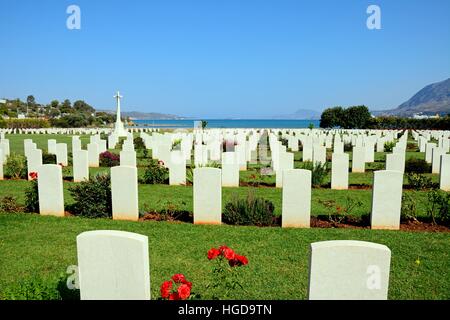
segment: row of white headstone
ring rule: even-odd
[[[81,300],[151,300],[150,279],[150,270],[148,236],[123,231],[105,230],[82,232],[77,237],[78,276]],[[384,245],[369,242],[345,240],[336,240],[311,243],[310,248],[308,299],[313,300],[386,300],[388,295],[391,253],[390,249]]]

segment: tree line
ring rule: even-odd
[[[107,125],[115,122],[116,115],[103,112],[98,112],[90,105],[82,100],[78,100],[72,103],[68,98],[61,102],[57,100],[53,100],[47,104],[43,104],[37,103],[33,95],[29,95],[25,101],[21,101],[20,99],[8,100],[4,103],[0,103],[0,127],[19,128],[29,125],[33,127],[46,127],[47,125],[53,127],[83,127]],[[26,119],[18,119],[19,115],[23,115]]]
[[[373,117],[367,107],[363,105],[361,106],[353,106],[346,108],[339,106],[325,109],[321,114],[320,125],[321,128],[333,128],[356,129],[414,129],[418,130],[425,129],[450,130],[450,114],[443,117],[422,119],[407,118],[392,116]]]

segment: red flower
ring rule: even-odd
[[[161,297],[165,299],[168,298],[169,298],[171,290],[173,285],[172,281],[165,281],[162,285],[160,289],[161,295]]]
[[[183,285],[179,286],[177,292],[180,299],[183,300],[187,299],[190,295],[190,291],[191,289],[188,284],[181,284]]]
[[[208,259],[211,260],[217,258],[221,253],[221,251],[219,249],[213,248],[208,251]]]
[[[248,264],[248,260],[245,256],[241,256],[236,254],[234,259],[230,260],[229,261],[229,265],[232,267],[246,265]]]
[[[222,246],[220,250],[222,254],[227,260],[231,260],[234,259],[235,255],[234,251],[232,249],[225,246]]]
[[[38,177],[38,173],[36,172],[31,172],[30,171],[29,176],[31,179],[32,180],[36,180]]]
[[[182,284],[187,285],[191,290],[192,288],[192,283],[184,279],[184,280],[181,281]]]
[[[178,293],[179,292],[170,294],[169,299],[170,300],[180,300],[180,298]]]
[[[158,164],[164,166],[164,161],[160,160],[159,159]]]
[[[172,280],[176,283],[182,283],[183,280],[186,280],[184,275],[182,274],[176,274],[172,276]]]

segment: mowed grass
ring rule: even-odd
[[[134,232],[148,236],[151,272],[151,290],[153,299],[159,297],[159,285],[174,273],[184,273],[193,284],[193,291],[205,295],[212,266],[206,257],[206,253],[211,247],[226,244],[249,258],[249,265],[240,270],[240,281],[246,291],[236,290],[231,293],[231,299],[306,299],[308,279],[309,247],[312,242],[331,240],[355,240],[368,241],[387,245],[392,252],[389,292],[389,299],[450,299],[450,260],[449,253],[450,237],[445,233],[419,233],[396,231],[326,229],[291,229],[223,226],[201,226],[182,223],[154,222],[127,222],[104,219],[91,219],[74,217],[58,218],[27,214],[0,214],[0,296],[9,287],[20,281],[38,277],[50,282],[66,271],[68,265],[77,265],[76,250],[76,236],[85,231],[102,229]]]

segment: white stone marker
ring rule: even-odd
[[[88,155],[88,151],[84,150],[75,150],[73,154],[73,168],[74,182],[78,182],[87,181],[89,180],[89,172]]]
[[[400,227],[400,219],[402,196],[403,173],[398,171],[380,170],[382,171],[374,171],[373,189],[372,196],[371,227],[373,229],[383,229],[398,230]]]
[[[316,165],[317,163],[324,164],[326,163],[326,148],[323,146],[318,145],[314,145],[313,148],[313,164]]]
[[[309,228],[310,224],[311,198],[311,171],[302,169],[283,170],[282,206],[282,227],[286,228],[286,227]]]
[[[365,149],[362,147],[353,147],[352,158],[352,172],[360,173],[364,173],[365,171]]]
[[[184,155],[181,150],[170,151],[169,168],[169,185],[186,185],[186,160]]]
[[[221,177],[221,170],[217,168],[205,167],[201,168],[195,168],[193,174],[194,178],[193,187],[193,200],[194,224],[221,224],[222,202]]]
[[[222,186],[227,187],[239,187],[239,165],[236,152],[223,152],[222,155]]]
[[[133,150],[125,150],[120,152],[120,165],[123,166],[127,166],[136,167],[137,162],[136,157],[136,152]]]
[[[4,159],[3,151],[0,147],[0,180],[3,180],[4,178],[4,173],[3,171]]]
[[[391,154],[386,154],[386,170],[397,171],[404,173],[405,167],[405,153],[393,153]]]
[[[441,156],[440,171],[440,189],[446,191],[450,191],[450,154],[445,154]]]
[[[48,153],[51,154],[56,154],[56,147],[57,143],[55,139],[49,139],[47,143],[48,145]]]
[[[42,150],[40,149],[32,149],[28,151],[27,163],[28,179],[29,180],[32,178],[28,175],[32,172],[37,172],[42,165],[43,164],[42,159]]]
[[[441,161],[441,156],[445,154],[446,154],[445,150],[441,148],[433,148],[432,153],[432,173],[435,174],[439,174]]]
[[[151,296],[150,285],[150,274],[148,244],[148,237],[139,234],[121,231],[107,230],[98,230],[80,233],[77,237],[77,248],[80,294],[81,300],[150,300]]]
[[[349,155],[346,153],[333,153],[332,156],[331,184],[331,189],[340,190],[344,190],[348,189],[349,171]]]
[[[135,167],[121,166],[111,167],[111,181],[112,203],[112,214],[114,220],[124,220],[137,221],[139,217],[138,202],[138,189],[137,168]]]
[[[289,152],[281,152],[278,156],[279,160],[278,169],[276,172],[276,187],[280,189],[283,185],[283,171],[285,170],[289,170],[294,169],[294,154]]]
[[[99,167],[99,147],[97,143],[89,143],[87,146],[88,155],[89,167]]]
[[[62,169],[61,165],[47,164],[41,166],[38,170],[38,186],[39,208],[39,212],[41,215],[64,216],[64,199],[63,188]]]
[[[388,294],[391,253],[390,249],[384,245],[369,242],[348,240],[336,240],[317,242],[311,244],[308,296],[309,300],[387,300]]]
[[[67,166],[68,164],[67,148],[67,144],[63,143],[57,143],[56,148],[56,156],[57,164],[62,164],[63,166]]]

